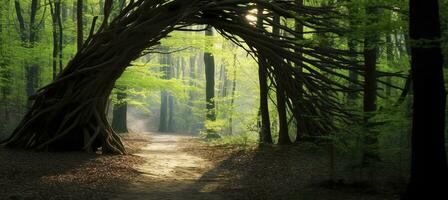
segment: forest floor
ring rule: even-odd
[[[381,184],[366,185],[349,183],[342,178],[334,185],[328,184],[329,175],[328,158],[321,153],[313,152],[299,146],[275,147],[267,147],[228,145],[210,145],[195,137],[176,134],[160,134],[156,133],[142,134],[124,134],[124,140],[131,155],[115,156],[91,155],[80,153],[39,153],[7,150],[0,148],[0,199],[137,199],[203,200],[220,199],[265,199],[336,200],[340,199],[367,200],[397,200],[402,184],[390,183],[381,178],[390,177],[382,170],[376,170],[378,174],[374,176]]]

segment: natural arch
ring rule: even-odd
[[[159,41],[175,30],[185,30],[188,26],[196,24],[205,24],[213,26],[220,34],[242,47],[255,58],[263,59],[269,72],[271,81],[275,84],[281,84],[285,89],[288,107],[294,111],[294,117],[303,122],[303,127],[318,133],[324,133],[334,129],[338,119],[345,120],[349,114],[343,110],[336,99],[337,91],[348,90],[344,85],[330,79],[329,76],[349,80],[341,71],[346,70],[359,70],[357,63],[352,61],[350,52],[339,49],[326,48],[305,39],[296,41],[294,36],[298,34],[293,28],[276,23],[271,19],[274,13],[286,18],[296,18],[303,26],[308,27],[304,33],[315,33],[342,34],[345,30],[334,22],[334,15],[340,15],[330,8],[322,8],[297,5],[291,1],[235,0],[170,0],[140,0],[136,2],[132,1],[110,24],[103,23],[98,32],[89,37],[82,48],[55,81],[39,90],[33,97],[34,103],[8,140],[3,143],[12,148],[65,150],[82,150],[91,151],[101,146],[104,153],[123,154],[125,149],[119,137],[113,131],[106,119],[105,112],[108,99],[115,82],[120,76],[131,61],[158,45]],[[255,9],[264,9],[263,19],[265,26],[261,28],[251,25],[246,19],[246,14]],[[274,26],[289,34],[275,35],[266,27]],[[303,56],[296,56],[299,52]],[[303,89],[298,87],[303,85]]]

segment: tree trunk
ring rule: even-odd
[[[307,132],[306,127],[304,120],[301,116],[303,111],[302,111],[297,108],[297,109],[292,112],[296,112],[292,114],[295,116],[296,126],[296,138],[294,142],[297,144],[301,142],[301,138],[302,138],[305,132]],[[303,31],[304,33],[304,27],[302,23],[299,20],[295,19],[294,26],[295,26],[295,30],[298,34],[295,39],[302,41],[304,38]],[[303,68],[301,65],[303,64],[302,59],[303,61],[303,56],[301,52],[300,51],[296,51],[299,62],[296,63],[296,67],[298,68],[299,72],[299,73],[303,73]],[[299,102],[304,100],[303,99],[303,85],[302,83],[298,83],[298,89],[299,87],[298,96]],[[295,0],[296,3],[298,7],[302,7],[305,5],[304,4],[303,0]],[[302,47],[297,46],[302,51]]]
[[[82,48],[83,44],[84,41],[83,40],[83,0],[77,0],[76,14],[77,20],[77,48],[79,52]]]
[[[0,77],[1,81],[0,83],[1,87],[0,88],[0,92],[2,97],[2,101],[1,101],[3,109],[3,118],[0,118],[0,125],[1,123],[0,129],[5,128],[9,121],[10,116],[8,106],[9,101],[8,97],[12,91],[11,86],[11,73],[9,68],[8,70],[9,61],[5,59],[2,59],[0,65]],[[0,7],[0,19],[4,18],[3,17],[4,11],[4,6]],[[2,35],[3,31],[3,25],[4,24],[0,23],[0,35]],[[0,37],[0,50],[3,46],[3,41],[4,41],[2,37]],[[3,52],[0,52],[0,56],[3,56]]]
[[[128,132],[127,123],[127,101],[126,103],[127,94],[123,91],[119,91],[117,94],[117,103],[114,104],[113,109],[112,127],[115,132],[120,133],[126,133]]]
[[[161,93],[161,100],[160,117],[159,128],[159,132],[168,132],[168,122],[167,124],[168,118],[167,120],[168,116],[168,93],[164,90],[162,90]]]
[[[168,132],[168,121],[169,113],[168,107],[169,95],[167,91],[162,89],[161,94],[161,103],[160,114],[159,131],[162,132]],[[170,59],[169,55],[161,55],[161,64],[163,65],[161,68],[162,75],[162,79],[168,79],[170,75],[170,71],[169,73],[170,67]]]
[[[371,164],[375,161],[379,161],[378,148],[378,138],[376,131],[372,130],[371,129],[369,121],[373,116],[376,109],[377,84],[376,65],[377,59],[379,38],[377,33],[374,31],[366,31],[364,41],[364,62],[365,66],[364,77],[365,78],[364,85],[364,103],[363,105],[365,129],[363,140],[364,145],[362,163],[367,166]],[[366,7],[366,14],[368,17],[366,24],[368,30],[372,30],[372,26],[376,23],[377,9],[370,5]]]
[[[391,67],[394,65],[394,60],[393,47],[392,38],[391,34],[387,34],[386,37],[386,50],[387,64],[390,68]],[[390,85],[392,84],[392,78],[389,76],[386,77],[386,83],[389,84],[384,87],[386,87],[385,91],[386,93],[386,97],[390,97],[392,88],[391,87]]]
[[[170,94],[168,97],[168,120],[167,127],[169,132],[175,132],[176,128],[175,126],[174,111],[174,96]]]
[[[58,51],[59,67],[59,72],[57,73],[61,73],[63,68],[63,24],[63,16],[62,11],[63,11],[62,7],[61,0],[57,0],[55,6],[56,7],[55,11],[57,20],[57,24],[59,32],[58,31],[59,35],[58,40],[59,38],[58,46],[59,44],[58,48],[59,52]]]
[[[17,0],[15,2],[15,8],[17,17],[19,24],[19,29],[22,45],[23,46],[30,49],[33,48],[36,41],[36,36],[38,29],[35,24],[35,20],[38,7],[38,0],[31,0],[30,17],[28,34],[27,36],[27,32],[20,2]],[[27,97],[31,97],[35,92],[38,86],[39,82],[39,75],[40,67],[36,64],[29,62],[31,61],[26,61],[25,67],[25,76],[26,82],[25,84]],[[31,106],[32,102],[31,100],[27,100],[27,107]]]
[[[229,113],[229,125],[228,131],[229,129],[229,135],[232,135],[233,133],[233,115],[235,98],[236,88],[237,71],[236,68],[236,54],[234,54],[233,59],[233,77],[232,84],[230,104]]]
[[[167,102],[168,100],[168,113],[167,128],[169,132],[173,132],[175,131],[174,108],[174,96],[171,94],[169,94],[168,97]],[[171,58],[169,62],[170,66],[168,69],[168,72],[167,79],[171,79],[173,78],[175,73],[174,72],[175,67],[174,66],[174,62],[171,61]]]
[[[59,29],[59,24],[58,20],[60,19],[59,17],[60,5],[59,1],[55,1],[54,3],[50,1],[50,9],[52,21],[52,33],[53,41],[52,70],[53,80],[55,80],[58,73],[57,71],[58,69],[58,60],[61,58],[59,57],[60,47],[59,42],[62,41],[58,38],[60,37],[58,29]]]
[[[36,18],[36,17],[39,1],[37,0],[32,0],[31,3],[30,17],[29,28],[29,41],[32,47],[37,40],[36,36],[38,28],[36,22],[35,24]]]
[[[194,126],[193,108],[193,103],[195,96],[195,94],[193,90],[190,90],[188,93],[188,101],[187,106],[188,104],[187,115],[185,116],[186,120],[186,123],[188,128],[188,132],[191,133],[195,132],[194,131],[193,125]],[[188,83],[190,87],[194,87],[195,85],[195,78],[196,80],[195,72],[196,66],[195,68],[196,62],[196,56],[191,56],[189,60],[189,79]]]
[[[411,45],[413,84],[414,97],[412,131],[412,146],[411,169],[411,175],[408,187],[403,199],[407,200],[420,199],[448,199],[448,193],[445,188],[448,184],[448,171],[445,144],[445,117],[446,93],[444,85],[443,66],[443,57],[441,52],[440,43],[441,33],[440,28],[438,0],[432,0],[422,1],[416,0],[410,0],[410,36],[413,41],[427,42],[424,44],[416,43]]]
[[[291,144],[291,140],[289,136],[288,123],[286,105],[285,92],[282,83],[278,82],[276,86],[277,107],[279,124],[279,133],[278,144],[281,145]],[[276,23],[281,24],[279,15],[275,14],[273,18],[274,23]],[[276,35],[280,35],[280,31],[277,27],[273,27],[272,32]]]
[[[206,119],[211,121],[215,121],[216,117],[215,112],[215,104],[214,100],[215,94],[214,90],[215,84],[215,65],[214,58],[213,54],[209,52],[205,52],[204,55],[205,72],[206,84]],[[206,37],[207,36],[213,36],[213,31],[211,26],[208,26],[205,32]],[[209,45],[211,44],[206,44]]]
[[[356,52],[356,48],[357,44],[355,43],[355,39],[353,35],[357,28],[357,25],[355,20],[357,13],[358,15],[358,10],[351,7],[353,6],[349,5],[348,7],[349,23],[350,28],[352,31],[351,35],[348,37],[347,44],[349,51],[354,52]],[[352,104],[356,102],[358,95],[359,85],[355,84],[354,82],[358,81],[358,75],[357,71],[349,70],[349,77],[352,81],[353,82],[349,82],[349,88],[350,90],[347,95],[347,100],[349,104]],[[352,55],[352,59],[354,62],[357,58],[355,54],[353,57]]]
[[[268,102],[268,94],[269,90],[267,80],[267,63],[264,57],[259,55],[258,60],[258,68],[260,96],[260,117],[261,115],[260,133],[261,143],[266,144],[272,144],[272,138],[271,133],[270,122]],[[258,8],[258,16],[257,25],[259,28],[263,28],[263,9]]]

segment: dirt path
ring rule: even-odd
[[[147,133],[149,134],[131,133],[122,136],[129,152],[134,155],[113,156],[75,152],[36,152],[22,151],[0,148],[0,157],[8,164],[0,164],[0,199],[31,199],[35,200],[60,199],[74,200],[83,199],[102,200],[106,199],[123,200],[219,200],[224,199],[251,200],[255,199],[290,200],[294,199],[307,200],[397,200],[406,182],[397,182],[397,178],[393,178],[396,171],[392,168],[378,168],[375,182],[370,185],[357,185],[352,172],[345,167],[344,158],[339,158],[335,170],[336,177],[339,182],[335,185],[326,184],[330,175],[328,157],[326,153],[312,150],[303,146],[266,146],[262,147],[234,145],[211,145],[199,142],[191,137],[182,135]]]
[[[143,157],[147,162],[135,168],[142,174],[122,190],[118,196],[112,199],[143,199],[147,200],[152,199],[168,199],[172,200],[183,199],[189,199],[193,200],[202,199],[224,199],[218,194],[212,193],[216,187],[225,182],[224,178],[208,173],[214,167],[210,162],[199,157],[183,151],[181,147],[190,142],[192,137],[172,134],[165,134],[149,133],[151,143],[144,147],[140,152],[134,155]]]

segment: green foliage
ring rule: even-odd
[[[236,145],[244,148],[245,147],[250,147],[258,144],[258,134],[249,132],[245,133],[244,133],[233,135],[224,135],[220,138],[216,140],[212,140],[210,143],[213,145]]]

